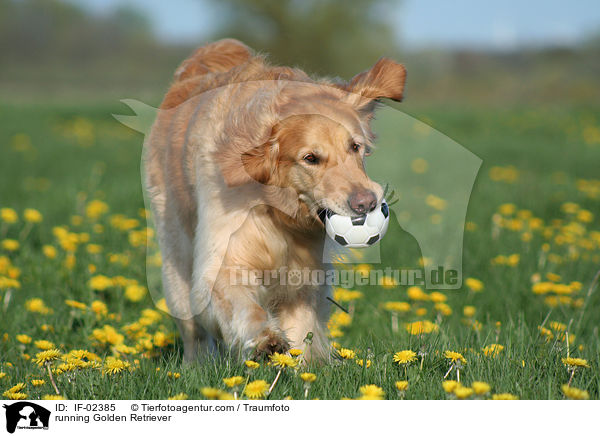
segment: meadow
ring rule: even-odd
[[[600,399],[600,300],[597,277],[600,266],[600,107],[583,105],[504,108],[438,107],[408,109],[412,115],[452,138],[483,159],[470,199],[465,228],[463,259],[464,284],[461,290],[434,291],[383,280],[379,285],[335,290],[334,298],[348,313],[334,307],[329,324],[333,358],[328,365],[304,364],[301,356],[277,356],[270,362],[242,362],[224,356],[196,365],[182,364],[182,345],[163,300],[155,304],[146,287],[146,220],[139,168],[143,136],[119,124],[110,114],[128,111],[119,105],[20,105],[0,105],[0,390],[7,399],[65,398],[70,399],[264,398],[275,399]],[[419,252],[414,240],[393,224],[381,248],[395,253],[394,263],[405,266],[419,266]],[[409,170],[428,176],[427,163],[404,162]],[[353,267],[364,274],[378,265],[358,264]]]

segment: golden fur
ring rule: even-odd
[[[348,83],[314,80],[298,69],[269,65],[263,56],[256,56],[240,41],[226,39],[201,47],[176,70],[174,82],[167,93],[145,147],[146,185],[151,201],[163,258],[163,283],[167,304],[177,320],[185,347],[184,356],[188,361],[211,351],[214,338],[243,353],[267,354],[303,346],[303,340],[309,331],[314,334],[308,357],[322,358],[328,355],[326,326],[329,310],[329,289],[324,286],[281,284],[244,284],[234,279],[240,270],[268,271],[323,269],[323,226],[316,213],[322,207],[347,215],[356,214],[354,204],[348,198],[357,193],[372,193],[379,203],[383,194],[380,186],[368,178],[362,161],[372,142],[369,123],[377,98],[401,99],[405,80],[404,67],[384,57],[371,69],[356,76]]]

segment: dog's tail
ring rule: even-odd
[[[234,39],[223,39],[199,48],[189,57],[181,63],[174,73],[174,80],[161,105],[162,109],[172,108],[180,104],[189,98],[198,88],[203,76],[209,73],[227,72],[233,68],[247,62],[253,55],[251,49],[241,42]]]

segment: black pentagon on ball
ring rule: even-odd
[[[375,243],[379,240],[379,235],[374,235],[367,241],[367,245],[371,245]]]
[[[348,244],[348,243],[343,236],[339,235],[335,235],[335,238],[334,238],[340,245],[345,246]]]
[[[385,218],[387,218],[389,215],[389,208],[387,203],[383,202],[382,201],[381,207],[381,211]]]
[[[361,215],[359,216],[350,218],[353,226],[363,226],[366,220],[366,215]]]

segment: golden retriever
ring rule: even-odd
[[[286,282],[281,276],[287,271],[323,270],[324,226],[318,214],[327,208],[342,215],[362,215],[380,205],[384,190],[365,173],[364,160],[372,146],[373,136],[368,126],[378,99],[385,98],[401,101],[406,73],[402,65],[383,57],[370,69],[343,83],[313,79],[299,69],[269,65],[264,56],[256,55],[240,41],[226,39],[201,47],[179,66],[145,145],[146,188],[150,198],[163,260],[162,277],[167,305],[176,318],[184,345],[184,360],[190,361],[214,351],[216,339],[244,357],[284,352],[292,347],[305,349],[305,336],[312,331],[312,343],[305,351],[307,359],[322,359],[330,354],[326,328],[330,307],[330,288],[319,284]],[[272,283],[242,281],[242,271],[275,271]]]

